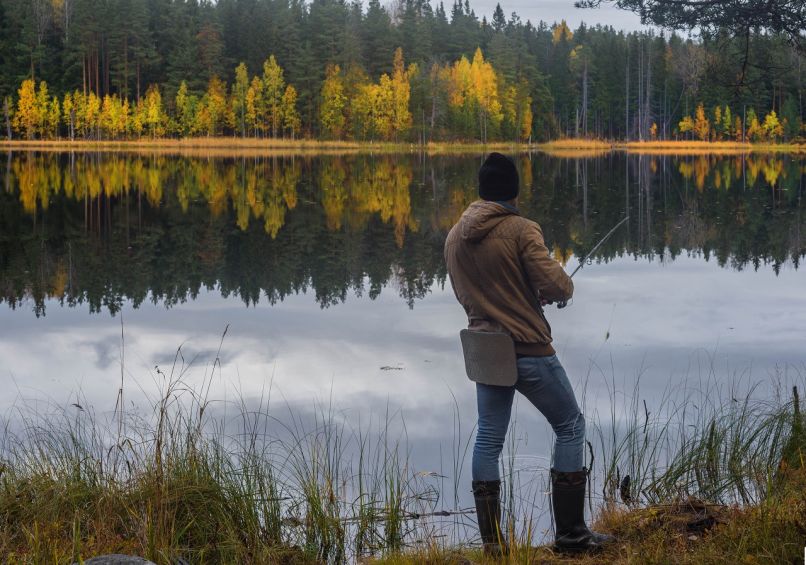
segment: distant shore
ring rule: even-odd
[[[556,153],[582,151],[596,151],[600,152],[621,151],[640,154],[671,155],[766,153],[779,153],[806,154],[806,144],[790,143],[758,143],[727,141],[660,140],[648,141],[617,141],[578,139],[563,139],[536,145],[537,150],[549,153]]]
[[[541,143],[496,142],[488,143],[458,141],[454,142],[445,141],[424,143],[319,140],[307,139],[268,139],[225,137],[198,137],[200,138],[120,140],[6,140],[0,141],[0,150],[47,151],[59,152],[70,151],[127,152],[170,154],[193,156],[240,156],[318,154],[397,153],[454,154],[480,153],[494,151],[514,153],[540,152],[559,157],[588,157],[615,151],[639,154],[672,155],[771,153],[806,154],[806,143],[747,143],[727,141],[617,141],[582,139],[564,139]]]

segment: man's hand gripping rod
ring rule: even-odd
[[[629,220],[629,216],[626,216],[609,231],[589,252],[580,262],[579,264],[571,274],[570,279],[584,266],[587,261],[606,240],[623,224]],[[557,308],[563,308],[567,306],[567,299],[562,301],[557,302]]]

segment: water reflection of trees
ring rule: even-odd
[[[761,155],[739,156],[731,158],[701,155],[691,158],[681,159],[678,164],[678,169],[684,179],[692,181],[699,191],[703,191],[706,184],[718,190],[723,189],[728,190],[738,181],[742,181],[745,188],[747,184],[756,185],[760,175],[766,184],[773,188],[777,186],[779,177],[786,176],[789,172],[785,167],[784,159]],[[799,175],[798,167],[794,167],[794,173]]]
[[[443,236],[475,196],[475,172],[479,159],[466,157],[376,156],[216,159],[129,156],[120,154],[22,154],[7,155],[0,191],[0,298],[14,307],[31,298],[38,314],[44,311],[44,300],[50,296],[69,306],[87,303],[91,310],[115,310],[127,299],[138,305],[146,300],[170,305],[194,298],[201,290],[217,288],[225,295],[237,295],[250,305],[263,298],[275,303],[291,293],[311,290],[322,307],[342,302],[351,291],[375,298],[385,286],[393,286],[410,305],[445,277],[442,255]],[[680,158],[613,155],[581,160],[521,156],[518,160],[524,182],[521,205],[526,214],[539,220],[555,256],[562,261],[583,254],[627,212],[631,220],[596,255],[605,261],[621,255],[667,260],[683,253],[699,253],[737,269],[771,264],[776,271],[788,260],[797,268],[806,248],[801,238],[803,163],[790,158],[759,155],[728,157],[699,156]]]

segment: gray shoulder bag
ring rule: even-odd
[[[514,386],[517,380],[517,363],[513,340],[508,334],[500,332],[483,332],[464,329],[460,333],[467,375],[470,380],[481,384],[499,386]]]

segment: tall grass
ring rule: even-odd
[[[620,501],[631,507],[692,498],[717,504],[756,505],[769,496],[782,463],[790,456],[793,441],[806,450],[806,438],[800,430],[802,418],[798,411],[798,388],[789,389],[782,383],[803,383],[803,376],[796,369],[780,370],[765,384],[743,385],[739,377],[728,383],[721,382],[712,363],[692,383],[685,374],[651,404],[661,409],[650,407],[640,391],[640,375],[631,394],[622,399],[613,380],[608,386],[610,413],[588,435],[594,442],[601,457],[595,476],[600,480],[601,496],[606,503]]]
[[[437,503],[430,477],[410,472],[405,443],[391,430],[392,415],[357,430],[339,421],[333,406],[320,406],[309,420],[295,413],[284,424],[270,412],[268,396],[251,405],[242,399],[235,407],[236,417],[211,414],[222,409],[205,397],[217,365],[206,371],[203,385],[194,391],[184,381],[188,367],[176,362],[167,375],[160,372],[161,392],[150,414],[127,413],[102,419],[81,401],[66,409],[53,406],[43,413],[34,405],[18,407],[6,423],[0,446],[0,553],[11,563],[62,563],[110,551],[139,554],[158,562],[321,562],[340,563],[358,555],[399,550],[413,538]]]
[[[188,370],[179,351],[170,371],[157,371],[159,393],[150,412],[122,411],[101,418],[81,399],[70,407],[25,405],[16,408],[0,437],[0,553],[8,563],[68,563],[100,553],[119,552],[142,555],[159,563],[190,562],[342,563],[366,555],[395,555],[414,546],[432,551],[474,543],[476,532],[471,509],[462,509],[458,491],[470,488],[462,473],[472,434],[464,435],[456,405],[450,476],[416,471],[410,464],[411,451],[401,414],[388,411],[364,421],[343,416],[332,401],[320,405],[309,415],[294,410],[280,418],[268,392],[257,399],[224,404],[207,398],[213,380],[222,377],[218,358],[206,368],[200,387],[188,386]],[[629,396],[623,396],[610,378],[610,414],[594,416],[588,435],[592,449],[597,508],[634,507],[694,499],[716,503],[758,504],[774,493],[782,468],[801,465],[806,443],[798,401],[787,387],[771,395],[749,387],[721,387],[711,366],[683,398],[668,394],[652,403],[645,403],[638,384]],[[517,468],[518,434],[512,432],[504,466],[505,530],[519,559],[531,559],[533,539],[542,537],[548,505],[548,481],[535,481],[533,470]],[[453,499],[445,495],[452,483]]]

